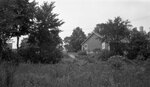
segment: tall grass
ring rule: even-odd
[[[108,62],[99,62],[97,63],[88,63],[85,65],[81,66],[75,63],[58,64],[54,65],[50,65],[38,64],[39,65],[31,64],[21,64],[18,68],[15,74],[15,87],[150,87],[149,81],[150,81],[149,73],[147,73],[147,69],[143,67],[139,66],[136,66],[132,64],[124,64],[119,67],[122,67],[118,69],[116,68],[112,68],[112,64]]]
[[[13,87],[14,83],[14,79],[15,67],[16,69],[15,65],[11,64],[13,63],[6,62],[4,62],[0,64],[0,87]]]
[[[79,64],[78,65],[79,61],[78,61],[71,63],[61,63],[53,65],[47,64],[21,64],[17,67],[10,63],[4,63],[0,64],[0,87],[150,87],[150,61],[147,61],[145,64],[141,65],[136,65],[129,62],[124,61],[120,60],[120,59],[119,55],[116,60],[116,56],[111,58],[110,59],[109,61],[101,61],[94,63]]]

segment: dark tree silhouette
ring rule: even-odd
[[[58,58],[60,58],[60,54],[61,54],[57,48],[59,48],[59,46],[62,42],[61,37],[60,39],[59,34],[61,30],[58,28],[64,23],[61,19],[60,21],[57,17],[58,15],[59,14],[53,13],[53,10],[55,6],[54,7],[54,2],[49,3],[45,2],[42,6],[38,7],[37,8],[35,16],[35,23],[32,30],[31,31],[30,35],[29,36],[29,41],[27,42],[31,43],[29,44],[36,47],[38,52],[39,52],[39,56],[41,60],[41,61],[46,63],[53,62],[53,63],[59,60]]]
[[[72,35],[70,37],[66,37],[64,41],[68,43],[64,46],[68,47],[68,50],[75,51],[76,52],[80,50],[81,50],[81,44],[86,38],[86,36],[80,27],[78,27],[74,29]]]
[[[124,21],[124,20],[121,19],[123,18],[117,17],[113,20],[108,20],[108,22],[100,24],[97,25],[95,29],[95,31],[99,33],[99,34],[103,36],[103,41],[110,43],[110,49],[112,50],[117,54],[122,54],[123,49],[123,45],[121,41],[124,39],[128,38],[130,34],[129,28],[131,27],[130,22],[127,20]]]

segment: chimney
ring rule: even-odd
[[[144,27],[142,26],[140,26],[139,29],[142,33],[144,31]]]

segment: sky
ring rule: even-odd
[[[87,34],[93,31],[96,25],[96,24],[108,22],[108,19],[113,19],[118,16],[119,16],[124,20],[129,20],[133,26],[138,28],[141,26],[145,27],[144,28],[144,30],[149,31],[150,29],[150,0],[36,0],[40,5],[44,2],[55,2],[55,7],[53,12],[59,14],[58,18],[63,20],[65,22],[60,28],[63,32],[60,33],[60,36],[63,38],[72,34],[73,29],[74,29],[77,27],[81,27],[83,31]]]
[[[108,19],[113,19],[118,16],[119,16],[124,20],[129,20],[133,26],[138,28],[142,25],[147,32],[150,31],[150,0],[34,0],[40,4],[38,5],[42,5],[43,2],[55,2],[55,7],[53,12],[59,14],[58,18],[64,21],[65,23],[59,28],[63,31],[59,34],[62,39],[67,36],[70,36],[72,33],[73,29],[74,29],[77,27],[81,27],[82,29],[85,33],[87,36],[87,34],[92,32],[96,26],[96,24],[104,23],[108,21]]]

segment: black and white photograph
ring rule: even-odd
[[[150,87],[150,0],[0,0],[0,87]]]

